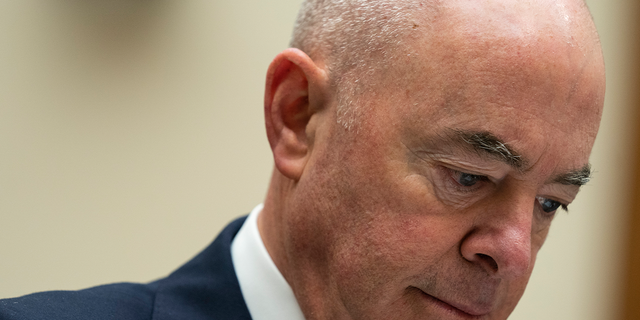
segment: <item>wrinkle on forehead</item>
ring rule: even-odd
[[[510,96],[527,95],[532,105],[505,105],[504,108],[514,108],[547,106],[546,112],[561,112],[572,104],[588,108],[593,114],[593,119],[599,119],[604,86],[599,85],[603,70],[601,53],[590,16],[580,2],[536,1],[464,1],[444,2],[433,29],[426,33],[411,50],[410,63],[396,74],[407,88],[422,80],[422,93],[418,87],[413,91],[414,103],[438,107],[434,112],[454,115],[461,111],[458,106],[481,105],[477,98],[480,94],[486,97],[499,95]],[[423,74],[414,71],[423,69]],[[531,113],[543,111],[533,109]]]

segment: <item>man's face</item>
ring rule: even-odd
[[[292,281],[295,292],[299,282],[311,294],[298,296],[303,308],[331,310],[328,318],[385,319],[506,319],[524,291],[538,252],[546,237],[556,209],[573,201],[579,188],[568,179],[583,174],[598,127],[604,87],[600,52],[594,49],[558,47],[558,41],[541,39],[535,47],[516,44],[511,38],[473,39],[461,35],[468,43],[421,41],[416,52],[430,52],[429,60],[413,54],[383,75],[380,83],[359,100],[366,109],[352,131],[337,125],[332,110],[322,114],[312,155],[297,188],[294,222],[287,231],[291,235],[290,260],[302,272]]]

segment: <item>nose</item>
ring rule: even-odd
[[[510,208],[506,206],[494,207],[487,212],[478,213],[475,225],[463,239],[461,245],[461,254],[466,260],[478,264],[491,274],[501,278],[511,279],[529,275],[532,264],[532,237],[533,201],[520,201],[520,205],[514,205],[514,201],[510,201]]]

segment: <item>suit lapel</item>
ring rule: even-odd
[[[229,319],[251,319],[250,315],[242,295],[232,261],[230,247],[233,239],[247,217],[243,217],[234,221],[223,230],[213,243],[193,259],[166,278],[150,284],[158,289],[154,305],[153,320],[187,319],[194,320]]]

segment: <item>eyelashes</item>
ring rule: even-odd
[[[454,192],[462,194],[466,194],[477,191],[483,187],[486,183],[490,182],[488,177],[486,176],[469,173],[460,171],[446,167],[442,167],[445,172],[445,184],[449,187],[451,192]]]
[[[549,213],[556,211],[558,208],[562,207],[562,209],[567,210],[567,205],[566,205],[562,203],[551,199],[540,197],[536,197],[536,199],[544,212]]]
[[[568,205],[562,203],[558,201],[538,196],[536,199],[543,213],[542,215],[546,218],[551,218],[555,216],[555,214],[559,208],[563,209],[564,211],[568,211]]]
[[[475,186],[478,182],[488,181],[488,178],[485,176],[472,174],[459,171],[452,170],[453,176],[454,176],[454,180],[459,184],[464,187],[471,187]]]
[[[495,186],[488,176],[465,172],[445,166],[441,166],[442,174],[441,178],[449,198],[457,199],[456,203],[473,203],[474,197],[481,198],[491,192]],[[568,212],[568,205],[559,201],[540,196],[536,196],[534,201],[535,211],[539,212],[542,217],[546,219],[553,218],[558,209],[562,209]]]

